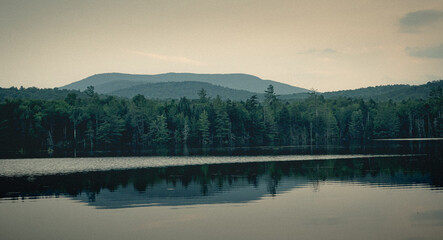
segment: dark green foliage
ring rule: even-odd
[[[265,104],[268,105],[272,106],[276,104],[277,98],[277,96],[274,91],[274,87],[271,85],[270,84],[265,92]]]
[[[210,134],[209,129],[210,123],[208,119],[208,115],[206,111],[203,111],[200,115],[198,121],[198,128],[199,134],[200,132],[202,146],[206,146],[209,144],[210,138],[209,140]]]
[[[104,149],[108,150],[119,142],[123,132],[125,123],[121,114],[120,113],[120,103],[115,99],[110,100],[103,108],[102,115],[100,118],[99,125],[97,129],[97,136],[98,144]]]
[[[204,103],[208,101],[207,94],[206,90],[203,87],[198,93],[199,99],[201,103]]]
[[[364,126],[363,121],[363,115],[361,110],[360,109],[356,111],[353,111],[351,115],[351,119],[349,125],[349,133],[351,137],[355,139],[359,139],[363,137]]]
[[[167,127],[166,118],[164,115],[159,115],[149,123],[149,132],[150,140],[156,145],[160,145],[165,144],[168,142],[169,136]]]
[[[396,107],[390,103],[386,104],[382,104],[376,114],[374,118],[374,137],[379,138],[393,138],[398,136],[399,130],[400,125],[397,113],[392,110]]]
[[[215,133],[214,137],[220,146],[226,145],[230,143],[231,129],[231,123],[228,116],[227,112],[221,109],[216,112],[215,129]]]
[[[87,95],[76,90],[63,90],[55,88],[53,89],[39,89],[34,87],[28,88],[22,88],[24,87],[18,88],[12,87],[10,88],[0,88],[0,102],[4,102],[7,99],[11,100],[15,99],[42,100],[59,100],[64,99],[71,93],[75,93],[78,97],[83,98]]]
[[[6,100],[0,104],[0,153],[1,157],[70,156],[99,153],[103,151],[119,153],[141,153],[162,147],[208,147],[323,144],[378,138],[415,137],[443,137],[443,95],[440,88],[433,89],[428,100],[411,100],[399,102],[390,101],[384,102],[367,101],[360,99],[344,98],[326,99],[320,94],[312,92],[307,99],[300,101],[282,101],[269,86],[266,92],[266,101],[259,103],[256,94],[244,101],[223,100],[219,97],[207,97],[204,90],[200,90],[200,98],[191,100],[183,97],[179,100],[155,100],[147,99],[142,95],[136,95],[131,100],[114,97],[99,96],[91,86],[84,93],[70,92],[64,98],[57,100]]]

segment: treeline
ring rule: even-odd
[[[431,93],[432,89],[441,88],[443,87],[443,80],[438,80],[419,85],[390,85],[371,87],[363,88],[352,90],[345,90],[339,91],[322,93],[328,99],[341,96],[341,97],[362,98],[368,100],[372,98],[379,101],[387,101],[392,100],[398,102],[409,99],[426,99],[429,95]]]
[[[260,103],[255,95],[245,101],[222,100],[218,97],[209,99],[204,88],[199,93],[199,99],[191,100],[184,98],[177,100],[150,100],[141,95],[128,99],[98,96],[91,87],[81,93],[87,96],[81,98],[75,93],[69,93],[64,100],[7,100],[0,104],[0,151],[2,156],[73,155],[89,153],[93,154],[101,152],[138,154],[148,150],[172,147],[194,147],[198,148],[250,146],[289,145],[320,145],[378,138],[417,137],[443,137],[443,96],[441,88],[434,88],[427,100],[410,100],[397,103],[392,101],[378,102],[347,98],[326,99],[313,91],[307,99],[299,101],[280,101],[271,84],[265,92],[265,100]]]
[[[77,90],[70,90],[54,88],[55,89],[42,89],[34,87],[26,88],[22,87],[18,88],[14,87],[8,88],[0,88],[0,102],[3,102],[7,100],[16,99],[25,99],[32,100],[30,99],[39,100],[57,100],[66,98],[68,94],[72,93],[76,93],[79,97],[83,98],[86,97],[84,93]]]

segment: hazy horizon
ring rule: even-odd
[[[439,0],[417,1],[350,1],[346,0],[329,2],[293,1],[188,1],[103,1],[53,1],[49,0],[27,1],[0,0],[0,87],[30,87],[49,88],[60,87],[96,74],[114,72],[133,74],[190,73],[241,73],[253,75],[265,80],[272,80],[307,89],[316,89],[321,92],[352,89],[378,85],[407,84],[416,85],[443,78],[443,16],[443,3]]]

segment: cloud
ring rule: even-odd
[[[313,48],[305,51],[297,52],[297,54],[329,54],[336,53],[337,51],[333,49],[329,48],[323,49],[317,49]]]
[[[170,56],[144,52],[129,50],[125,50],[125,52],[132,54],[149,57],[155,59],[167,62],[171,62],[182,63],[191,65],[202,66],[207,65],[206,63],[195,60],[180,56]]]
[[[336,51],[332,49],[328,48],[323,50],[322,49],[322,53],[336,53]]]
[[[424,58],[443,59],[443,44],[440,45],[440,46],[424,48],[409,48],[409,47],[405,49],[407,53],[411,56],[415,57]]]
[[[400,27],[400,31],[405,32],[411,32],[409,33],[417,32],[426,27],[438,27],[439,25],[443,25],[443,12],[436,10],[419,10],[421,11],[409,12],[403,17],[399,20]]]

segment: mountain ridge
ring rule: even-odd
[[[185,73],[167,73],[151,75],[137,74],[113,73],[103,73],[99,74],[96,74],[64,86],[59,89],[67,89],[84,91],[89,86],[94,86],[97,92],[105,94],[110,93],[105,91],[101,88],[107,84],[115,83],[124,81],[128,83],[137,82],[141,84],[149,83],[170,82],[204,82],[223,87],[239,90],[243,90],[256,93],[262,93],[271,83],[274,87],[275,91],[281,94],[287,94],[309,92],[309,90],[271,80],[264,80],[258,77],[252,75],[241,73],[219,74],[207,74]],[[119,88],[115,87],[115,89],[121,89],[121,87]],[[132,83],[130,87],[134,87]]]
[[[69,93],[74,93],[82,97],[86,96],[82,90],[77,89],[83,85],[86,87],[90,86],[90,78],[106,75],[106,77],[95,81],[94,89],[96,93],[103,95],[112,95],[120,97],[130,98],[138,94],[142,94],[147,98],[163,100],[168,99],[177,99],[184,97],[191,99],[195,99],[199,98],[197,93],[202,89],[206,90],[207,96],[212,98],[219,96],[223,99],[228,99],[236,101],[244,101],[254,95],[260,100],[264,100],[264,92],[269,85],[273,83],[266,80],[259,80],[266,85],[257,92],[235,89],[213,84],[207,82],[191,81],[174,81],[147,83],[142,81],[138,81],[146,75],[138,75],[114,73],[93,75],[80,81],[72,83],[70,88],[39,89],[34,87],[28,88],[0,88],[0,102],[10,99],[34,99],[47,100],[64,99]],[[427,99],[433,89],[443,88],[443,80],[436,80],[419,85],[399,84],[374,86],[349,90],[343,90],[320,93],[317,93],[327,99],[343,97],[348,98],[358,98],[367,100],[372,99],[376,101],[385,101],[387,100],[400,101],[411,99]],[[287,101],[296,100],[302,100],[310,97],[310,92],[305,92],[293,94],[282,94],[279,90],[274,87],[275,92],[281,100]],[[162,78],[171,80],[170,76],[178,76],[181,74],[170,73],[162,75]],[[245,74],[229,74],[231,75],[246,76],[252,79],[257,78],[253,76]]]

